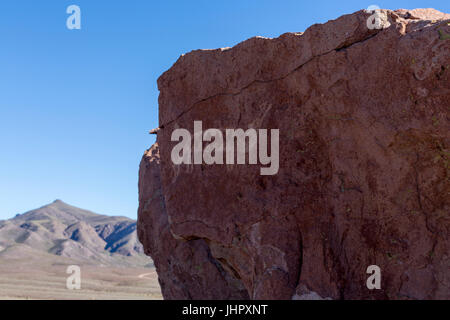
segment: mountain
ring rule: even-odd
[[[53,256],[65,257],[85,264],[111,266],[142,266],[151,265],[152,261],[144,255],[143,248],[137,239],[136,232],[136,221],[125,217],[115,217],[98,214],[69,205],[60,200],[56,200],[52,203],[25,213],[8,220],[0,221],[0,259],[32,258],[44,254],[48,257]]]

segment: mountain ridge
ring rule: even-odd
[[[89,264],[135,266],[145,266],[150,264],[151,260],[143,254],[143,249],[136,235],[136,221],[125,216],[109,216],[96,213],[70,205],[59,199],[39,208],[31,210],[7,220],[0,220],[0,258],[12,258],[10,257],[37,255],[36,251],[44,252],[53,255],[69,258]]]

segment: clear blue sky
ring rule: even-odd
[[[159,75],[170,67],[181,54],[196,49],[232,46],[254,35],[275,37],[285,32],[303,31],[311,24],[324,22],[375,4],[387,9],[431,7],[450,13],[449,0],[435,1],[374,1],[226,0],[179,1],[159,0],[45,0],[0,1],[0,220],[43,205],[57,199],[100,213],[136,217],[138,202],[137,183],[139,162],[143,153],[155,140],[147,131],[158,126],[157,86],[156,81]],[[66,8],[72,4],[80,5],[82,13],[82,29],[69,31],[66,27]]]

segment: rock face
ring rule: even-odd
[[[156,265],[164,297],[168,299],[279,299],[325,298],[340,299],[450,299],[450,124],[450,16],[431,9],[414,10],[382,11],[389,23],[383,29],[369,29],[366,22],[372,14],[362,11],[320,25],[313,25],[305,33],[286,33],[275,39],[256,37],[243,42],[232,48],[194,51],[181,57],[159,80],[160,127],[155,145],[145,153],[140,166],[138,237]],[[172,130],[183,127],[192,133],[194,120],[201,120],[204,128],[279,129],[280,168],[277,175],[261,176],[258,165],[174,165],[171,159],[172,148],[179,142],[171,142]],[[381,289],[369,290],[366,285],[370,264],[381,268]]]

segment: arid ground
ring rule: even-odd
[[[69,290],[66,286],[66,280],[70,275],[66,273],[67,267],[74,262],[59,256],[51,259],[32,259],[0,260],[0,299],[51,299],[73,300],[134,299],[162,299],[160,288],[155,270],[151,268],[117,267],[86,265],[80,265],[81,271],[81,290]]]

